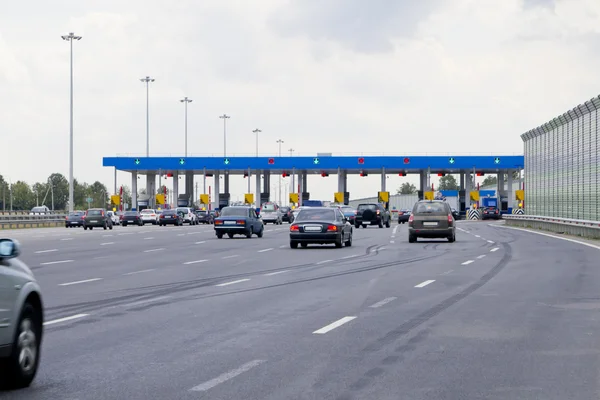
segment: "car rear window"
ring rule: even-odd
[[[144,209],[146,210],[142,210],[141,213],[144,214],[150,214],[155,213],[154,210],[150,209]]]
[[[222,210],[221,215],[221,216],[225,217],[234,216],[244,216],[242,217],[248,216],[248,208],[236,207],[227,207]]]
[[[264,204],[262,207],[262,211],[271,212],[275,211],[276,210],[276,206],[273,204]]]
[[[133,211],[128,211],[123,215],[129,216],[133,216],[137,215],[137,212]]]
[[[296,221],[309,221],[313,220],[314,221],[318,220],[331,221],[335,220],[335,210],[329,209],[302,209],[296,218]]]
[[[102,211],[100,210],[89,210],[88,213],[88,215],[93,216],[97,216],[102,215]]]
[[[417,203],[415,207],[414,213],[419,214],[431,214],[442,215],[447,213],[446,205],[443,203],[433,202],[429,203],[428,201],[423,203]]]
[[[367,210],[367,209],[375,211],[378,209],[378,206],[373,204],[362,204],[358,206],[358,210]]]

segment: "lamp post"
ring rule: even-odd
[[[188,111],[187,113],[188,107],[188,103],[190,103],[194,100],[187,98],[189,97],[184,97],[184,99],[181,99],[180,102],[185,103],[185,156],[187,159],[188,153],[188,137],[187,130],[188,132],[187,125],[187,121]]]
[[[281,173],[279,176],[279,185],[278,192],[279,204],[281,204],[281,199],[282,201],[281,194]],[[280,158],[281,156],[281,146],[284,142],[283,140],[279,139],[277,142],[279,146],[279,150],[278,154]]]
[[[259,133],[263,132],[260,129],[256,128],[256,129],[252,131],[256,136],[256,157],[258,157],[259,149]]]
[[[224,159],[227,155],[226,150],[226,120],[230,118],[231,117],[225,114],[224,114],[218,117],[222,119],[223,119],[224,125]]]
[[[72,32],[67,35],[62,35],[61,38],[66,41],[70,41],[70,147],[69,154],[70,152],[69,169],[69,212],[73,212],[74,206],[73,201],[74,203],[73,168],[73,40],[81,40],[82,36],[77,36]],[[11,211],[12,209],[12,202],[11,204]]]
[[[149,83],[150,83],[155,81],[155,79],[148,76],[144,77],[146,78],[141,78],[140,81],[146,84],[146,142],[147,140],[146,147],[146,157],[149,157]]]

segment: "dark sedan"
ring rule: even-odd
[[[209,211],[203,210],[199,210],[195,212],[198,218],[198,223],[207,224],[211,224],[215,221],[213,221],[213,216]]]
[[[86,212],[80,211],[75,211],[73,212],[68,214],[65,220],[65,227],[68,228],[76,227],[80,227],[84,225],[85,213]]]
[[[221,239],[225,233],[232,239],[235,234],[244,235],[248,238],[251,238],[254,233],[260,238],[263,236],[264,230],[264,224],[257,214],[254,208],[242,206],[231,206],[222,209],[219,216],[214,221],[214,226],[216,237]]]
[[[159,218],[159,226],[165,226],[171,224],[177,226],[183,226],[183,217],[181,213],[179,213],[175,210],[164,210],[161,214]]]
[[[398,211],[398,223],[401,224],[407,223],[410,217],[412,211],[405,209]]]
[[[482,209],[482,219],[484,220],[489,219],[493,219],[497,220],[501,218],[500,210],[496,207],[487,207]]]
[[[280,210],[282,214],[282,222],[286,222],[291,223],[293,219],[292,215],[292,211],[291,207],[290,207],[284,206],[286,207],[280,207]]]
[[[121,217],[121,225],[124,227],[128,225],[129,224],[142,226],[143,224],[140,213],[136,211],[126,211]]]
[[[355,219],[357,212],[353,207],[346,205],[344,205],[339,207],[339,208],[343,215],[347,218],[349,222],[353,225],[355,224]]]
[[[306,247],[310,244],[335,244],[336,248],[341,248],[345,244],[347,247],[352,245],[353,228],[348,222],[348,220],[339,209],[328,207],[312,207],[303,209],[299,212],[290,228],[290,248],[297,248],[299,243],[302,247]]]

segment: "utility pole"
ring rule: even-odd
[[[185,156],[187,159],[188,153],[188,122],[187,124],[188,116],[188,103],[190,103],[194,100],[187,98],[189,97],[184,97],[184,99],[181,99],[180,102],[185,103]]]
[[[256,128],[256,129],[252,131],[256,136],[256,157],[258,157],[259,151],[259,133],[263,132],[260,129]]]
[[[77,36],[72,32],[67,35],[62,35],[61,37],[62,39],[70,42],[70,147],[69,154],[70,152],[69,171],[69,212],[72,212],[74,207],[74,192],[73,163],[73,116],[73,40],[81,40],[82,36]],[[12,204],[11,206],[11,212],[12,210]],[[12,187],[11,192],[12,194]]]
[[[282,185],[281,178],[281,173],[279,176],[279,182],[278,195],[279,199],[278,204],[281,205],[281,199],[282,201],[281,194],[281,183]],[[281,156],[281,146],[284,142],[283,140],[279,139],[278,138],[277,142],[279,146],[279,150],[278,154],[280,158]]]
[[[140,81],[146,84],[146,157],[149,157],[149,83],[153,82],[156,80],[148,76],[144,77],[146,78],[141,78]]]
[[[226,121],[231,117],[229,116],[225,114],[224,113],[221,117],[220,115],[219,118],[223,119],[224,127],[224,157],[225,159],[227,155],[226,148]]]

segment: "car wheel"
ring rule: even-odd
[[[261,238],[263,237],[264,229],[263,227],[257,234],[256,232],[257,237]]]
[[[341,235],[340,235],[339,239],[336,239],[335,246],[337,248],[341,248],[343,245],[343,239]]]
[[[388,219],[385,226],[387,227],[385,228],[390,228],[391,224],[390,223],[390,219]]]
[[[125,227],[127,226],[127,223],[123,223],[122,226]]]
[[[106,223],[104,223],[103,228],[104,230],[108,230],[106,229],[108,228]]]
[[[93,230],[93,227],[89,227],[90,230]]]
[[[361,225],[359,224],[355,224],[355,228],[358,229],[359,229]]]
[[[249,240],[252,237],[253,233],[253,228],[251,227],[249,231],[246,234],[246,236]]]
[[[216,235],[218,239],[222,239],[223,235],[223,233],[219,232],[217,232]]]
[[[84,230],[87,230],[87,226],[83,226]]]
[[[113,224],[110,224],[109,227],[110,230],[114,229],[113,228]]]
[[[307,248],[308,247],[308,243],[302,243],[300,244],[302,248]]]
[[[383,228],[384,227],[383,220],[380,220],[378,223],[378,227],[381,228]]]
[[[409,243],[415,243],[417,240],[416,236],[414,235],[409,234]]]
[[[352,232],[351,232],[348,239],[345,243],[346,248],[347,247],[351,247],[352,245],[352,238],[353,240],[352,236],[353,236]]]
[[[234,237],[234,234],[232,233],[227,233],[227,234],[230,239]]]
[[[12,348],[11,356],[5,361],[3,366],[7,371],[2,374],[5,378],[4,385],[12,389],[17,389],[30,386],[36,374],[39,363],[40,353],[40,347],[42,336],[42,327],[41,314],[40,310],[36,310],[30,303],[25,303],[18,322]]]
[[[290,246],[292,249],[296,249],[298,246],[298,242],[294,241],[290,241]]]
[[[449,238],[448,236],[448,241],[451,243],[455,242],[456,240],[454,232]]]

